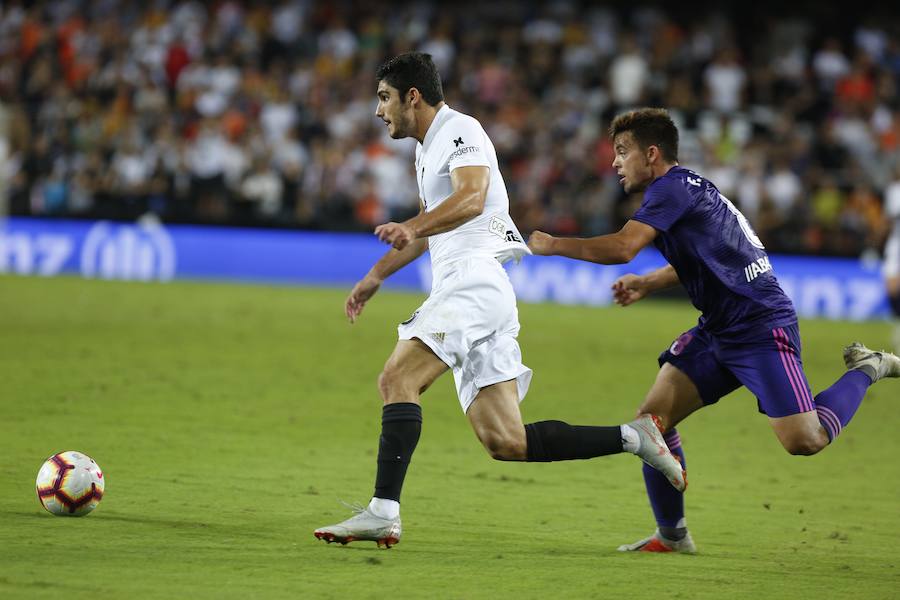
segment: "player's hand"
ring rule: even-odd
[[[632,274],[626,274],[615,281],[612,286],[613,295],[613,299],[615,303],[621,306],[627,306],[636,302],[646,296],[650,291],[645,278]]]
[[[412,228],[403,223],[390,222],[376,227],[374,232],[381,241],[391,245],[398,250],[402,250],[413,241],[416,237]]]
[[[368,275],[354,286],[345,302],[345,312],[352,325],[361,313],[366,303],[378,290],[382,281],[372,276]]]
[[[552,254],[552,243],[555,237],[540,231],[534,231],[529,237],[527,245],[534,255],[548,255]]]

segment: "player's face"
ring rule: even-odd
[[[640,148],[630,131],[626,131],[614,137],[614,144],[615,158],[612,164],[620,177],[620,182],[626,193],[630,193],[642,191],[653,181],[653,174],[647,151]]]
[[[415,125],[412,106],[409,102],[405,102],[400,96],[399,91],[382,80],[378,84],[377,92],[378,102],[375,115],[386,123],[389,135],[395,139],[409,137],[414,131]]]

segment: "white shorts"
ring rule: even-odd
[[[398,326],[399,340],[416,338],[423,342],[444,362],[452,369],[460,404],[464,412],[468,410],[481,388],[505,381],[516,380],[519,402],[523,400],[530,385],[532,370],[522,364],[520,348],[516,339],[520,327],[514,291],[505,270],[496,259],[489,257],[476,257],[458,260],[439,267],[434,273],[431,294],[411,318]]]

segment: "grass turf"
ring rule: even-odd
[[[493,463],[472,436],[447,374],[423,397],[424,429],[404,490],[404,538],[389,552],[369,543],[327,546],[312,537],[312,529],[347,517],[338,499],[366,501],[371,493],[380,411],[374,380],[395,342],[394,325],[414,311],[422,296],[381,292],[352,328],[341,315],[345,291],[181,283],[160,285],[0,276],[0,437],[6,457],[0,469],[0,597],[9,598],[246,598],[541,598],[554,597],[779,598],[895,598],[900,588],[900,483],[897,398],[900,382],[878,383],[833,448],[813,457],[791,457],[782,450],[750,395],[742,389],[680,425],[692,482],[686,498],[688,518],[700,556],[624,555],[615,546],[644,537],[654,528],[636,458],[627,455],[557,464]],[[520,305],[524,359],[536,376],[522,410],[526,421],[556,418],[579,424],[616,424],[629,419],[656,374],[656,354],[697,318],[691,307],[679,303],[645,302],[626,309]],[[107,477],[106,497],[94,514],[81,519],[54,518],[42,510],[33,491],[34,478],[44,457],[71,448],[95,457]],[[827,387],[841,372],[840,346],[855,338],[880,347],[889,340],[886,323],[802,322],[805,367],[815,392]]]

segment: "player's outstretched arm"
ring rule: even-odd
[[[629,220],[621,230],[616,233],[589,238],[558,238],[537,230],[529,237],[528,246],[535,255],[558,255],[585,261],[603,264],[623,264],[631,261],[643,247],[651,243],[656,236],[656,229],[639,221]]]
[[[612,286],[614,302],[621,306],[627,306],[658,290],[674,286],[680,283],[677,274],[671,264],[642,276],[627,274],[616,280]]]
[[[345,312],[350,322],[354,323],[362,311],[366,303],[378,290],[385,279],[423,254],[428,247],[428,238],[415,239],[402,250],[391,249],[373,266],[365,277],[355,284],[345,302]]]
[[[483,213],[490,177],[490,168],[482,166],[467,166],[454,169],[450,173],[453,192],[434,209],[428,212],[421,212],[416,216],[402,223],[389,223],[379,226],[375,231],[380,240],[390,244],[397,249],[401,249],[412,240],[450,231]]]

